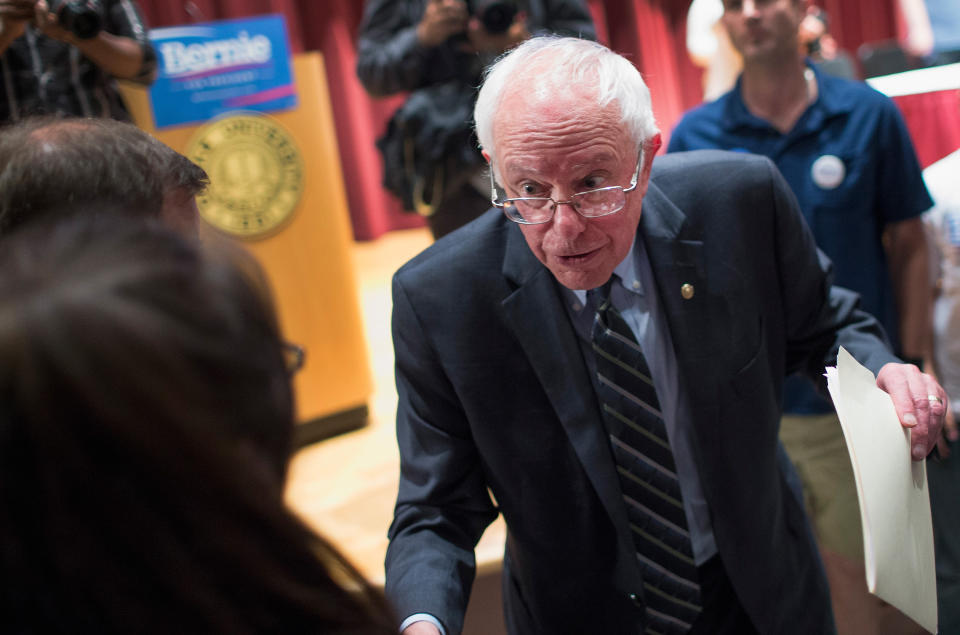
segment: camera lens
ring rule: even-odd
[[[479,18],[487,32],[493,34],[498,34],[506,32],[509,28],[518,12],[518,6],[515,1],[505,0],[475,0],[474,5],[474,12]]]
[[[80,0],[64,0],[59,3],[59,9],[56,13],[61,26],[70,31],[79,39],[89,39],[94,37],[102,30],[102,18],[96,3]]]

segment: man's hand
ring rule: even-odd
[[[36,23],[37,27],[44,35],[73,45],[77,45],[79,40],[71,31],[62,27],[56,15],[50,12],[48,7],[47,0],[36,0],[37,12]]]
[[[65,42],[76,47],[91,61],[104,71],[114,77],[142,81],[144,49],[135,39],[110,33],[103,29],[93,37],[86,39],[77,38],[72,32],[60,25],[57,16],[49,11],[48,0],[15,0],[21,2],[29,2],[35,5],[34,21],[37,27],[45,36]]]
[[[915,365],[888,363],[882,367],[877,376],[877,386],[890,395],[901,423],[905,427],[911,429],[912,459],[921,460],[926,457],[936,444],[940,437],[946,413],[949,406],[946,393],[932,376],[922,373]]]
[[[467,41],[463,48],[469,52],[481,52],[499,54],[508,50],[528,39],[531,35],[526,25],[526,12],[518,12],[509,28],[504,33],[492,34],[487,31],[479,18],[475,17],[470,18],[467,28]]]
[[[937,441],[938,452],[941,459],[945,459],[949,457],[951,453],[949,444],[957,441],[960,436],[957,425],[956,418],[951,408],[948,407],[944,423],[943,432]]]
[[[958,432],[957,423],[953,408],[948,404],[945,415],[942,433],[937,441],[937,449],[940,459],[946,459],[951,455],[950,444],[957,441],[960,436]],[[930,375],[939,381],[937,376],[935,363],[931,357],[928,357],[923,360],[923,369]]]
[[[19,37],[24,33],[27,23],[37,19],[37,0],[0,0],[0,31],[5,39],[9,38],[10,41]]]
[[[465,0],[428,0],[423,16],[416,30],[418,40],[422,46],[431,47],[437,46],[445,41],[451,36],[466,31],[469,16]]]

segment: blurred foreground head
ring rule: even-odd
[[[103,215],[75,217],[55,224],[35,223],[0,241],[0,481],[0,620],[6,632],[203,633],[303,632],[388,633],[396,628],[380,597],[335,550],[296,519],[282,503],[282,486],[294,419],[291,389],[276,320],[252,261],[203,255],[196,244],[155,223]]]
[[[206,187],[208,180],[204,170],[185,157],[131,124],[108,119],[67,119],[45,117],[26,120],[0,129],[0,235],[8,233],[29,222],[74,214],[87,214],[108,210],[116,214],[160,219],[173,229],[192,236],[197,234],[197,211],[194,197]]]

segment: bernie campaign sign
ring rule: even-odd
[[[205,121],[226,112],[239,109],[266,112],[290,109],[296,106],[296,92],[291,70],[289,44],[283,15],[272,15],[248,19],[230,20],[150,30],[150,38],[158,54],[158,76],[150,91],[154,122],[158,129],[178,125]]]

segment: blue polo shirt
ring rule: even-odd
[[[932,206],[910,138],[898,109],[891,100],[863,83],[824,75],[808,64],[815,74],[819,90],[817,100],[803,113],[792,130],[784,135],[765,120],[750,114],[741,97],[741,77],[733,90],[686,113],[673,132],[668,150],[724,149],[765,155],[774,161],[797,197],[802,211],[820,247],[834,263],[836,284],[859,292],[863,308],[878,318],[890,337],[895,350],[899,350],[898,323],[894,291],[881,238],[885,225],[918,216]],[[834,411],[831,403],[817,393],[811,383],[798,375],[786,379],[783,410],[795,414],[814,414]]]

